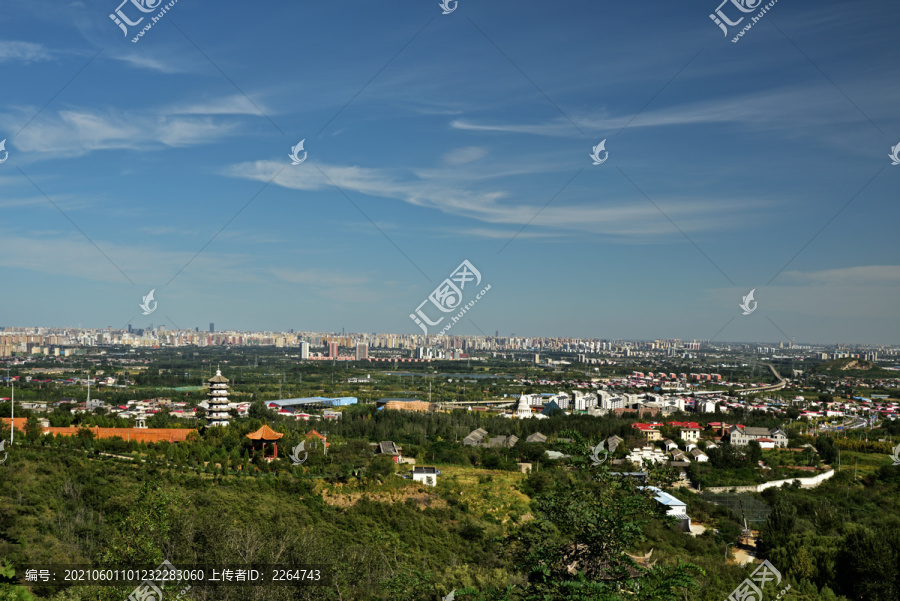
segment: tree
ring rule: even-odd
[[[653,500],[650,491],[637,489],[631,481],[611,476],[605,471],[585,471],[573,473],[565,480],[536,497],[537,519],[530,521],[510,537],[510,548],[518,564],[526,572],[528,580],[523,598],[529,600],[547,599],[576,600],[617,598],[624,595],[636,600],[679,601],[686,588],[698,588],[693,576],[704,573],[700,568],[687,564],[642,568],[624,552],[642,539],[645,525],[653,518],[662,516],[660,506]]]
[[[164,410],[156,413],[146,420],[148,428],[166,428],[170,427],[172,418],[168,410]]]
[[[763,541],[767,549],[772,549],[778,547],[785,546],[796,525],[797,517],[797,508],[782,496],[779,496],[773,505],[772,510],[765,523],[763,529]]]
[[[828,464],[831,464],[837,461],[838,455],[837,449],[832,438],[821,435],[816,438],[815,447],[822,461]]]
[[[835,564],[837,569],[836,582],[841,593],[854,600],[877,601],[887,601],[897,599],[900,592],[900,570],[898,570],[898,545],[900,545],[900,534],[895,527],[886,531],[874,532],[865,528],[859,528],[845,536],[837,555]]]
[[[386,478],[395,472],[396,465],[391,457],[382,455],[372,459],[368,467],[368,472],[373,476],[380,479]]]
[[[141,487],[131,508],[120,527],[115,530],[115,537],[104,553],[103,563],[129,566],[156,565],[164,558],[161,550],[167,542],[172,521],[172,507],[177,499],[157,482],[151,481]]]
[[[265,404],[262,400],[255,400],[250,405],[248,409],[248,417],[252,419],[270,420],[275,419],[277,414],[272,410],[267,408]]]
[[[753,466],[757,465],[762,458],[762,450],[759,442],[755,440],[751,440],[747,445],[747,449],[746,454],[747,459]]]
[[[38,418],[32,415],[28,417],[27,422],[26,420],[25,435],[26,439],[33,441],[37,441],[43,434],[43,429]]]

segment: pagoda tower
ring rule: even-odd
[[[228,394],[228,379],[222,376],[220,369],[217,369],[216,375],[208,380],[209,384],[208,397],[207,426],[227,426],[230,420]]]

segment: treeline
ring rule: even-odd
[[[798,581],[800,590],[820,589],[825,599],[833,598],[831,591],[849,599],[871,601],[894,601],[900,597],[900,527],[897,520],[898,500],[897,491],[900,484],[900,466],[884,465],[874,476],[862,481],[854,481],[851,472],[843,472],[816,488],[814,493],[793,488],[770,489],[761,494],[772,507],[772,511],[762,530],[762,549],[773,564],[783,573]]]
[[[445,502],[421,508],[414,503],[387,503],[364,499],[346,508],[328,505],[315,492],[316,480],[284,473],[260,478],[214,478],[107,460],[89,460],[77,454],[55,454],[45,449],[16,447],[19,454],[0,480],[0,566],[0,598],[30,600],[32,596],[11,584],[10,571],[39,564],[156,565],[166,558],[178,568],[235,564],[325,565],[329,575],[329,586],[300,588],[236,586],[220,588],[193,587],[184,601],[230,600],[337,599],[435,601],[455,589],[459,600],[521,601],[543,599],[632,599],[642,601],[680,601],[687,592],[697,591],[704,570],[669,557],[652,565],[640,564],[626,553],[644,542],[644,529],[666,520],[651,494],[605,472],[548,470],[530,477],[533,517],[516,526],[503,526],[475,515],[456,499],[456,491],[439,486],[434,495]],[[34,585],[36,598],[63,601],[120,601],[128,596],[132,587],[72,587],[64,589]],[[718,556],[715,544],[701,547]]]

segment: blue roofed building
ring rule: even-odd
[[[686,503],[654,486],[637,487],[641,489],[647,489],[654,493],[654,499],[666,508],[666,515],[679,519],[682,531],[690,532],[690,519],[687,514]]]
[[[275,405],[281,408],[304,407],[314,408],[317,407],[325,407],[346,406],[358,403],[357,397],[302,397],[300,398],[282,399],[270,401],[266,401],[267,406]]]

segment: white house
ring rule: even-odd
[[[413,470],[413,479],[414,481],[423,483],[429,486],[436,486],[437,482],[437,477],[441,472],[433,467],[415,467]]]
[[[690,453],[693,457],[695,461],[700,462],[708,462],[708,456],[699,449],[693,449]]]
[[[680,520],[683,531],[690,532],[690,519],[686,511],[686,503],[682,501],[654,486],[647,487],[638,487],[642,489],[646,488],[654,493],[654,499],[659,503],[666,507],[666,515],[675,517]]]
[[[729,438],[732,445],[739,446],[744,446],[748,444],[750,440],[771,439],[776,447],[787,447],[788,437],[782,430],[777,428],[747,427],[741,427],[734,424],[729,430]]]
[[[643,459],[651,460],[654,464],[659,463],[665,463],[668,459],[667,455],[660,450],[654,447],[633,448],[626,458],[629,461],[638,465],[639,466],[643,464]]]
[[[681,428],[680,431],[681,438],[687,442],[695,442],[699,441],[700,435],[700,428],[686,427],[688,428]]]

